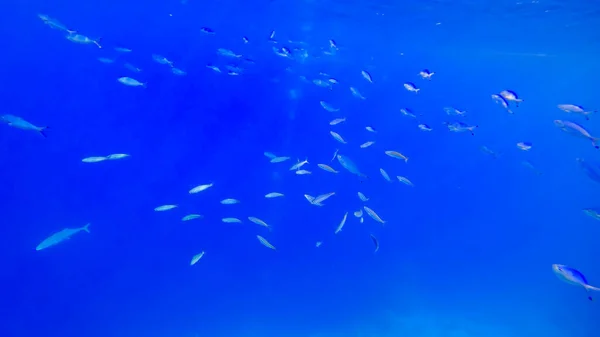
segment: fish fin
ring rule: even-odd
[[[593,137],[592,139],[592,143],[593,145],[596,149],[600,149],[600,145],[598,145],[598,143],[600,140],[600,138]]]
[[[43,126],[45,127],[40,127],[40,130],[39,131],[41,135],[45,138],[47,138],[47,135],[45,131],[50,128],[47,126]]]
[[[89,227],[90,225],[90,223],[86,224],[83,228],[82,226],[82,230],[86,231],[86,232],[90,233]]]

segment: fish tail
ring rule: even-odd
[[[50,128],[47,126],[43,126],[45,127],[41,127],[39,131],[41,135],[45,138],[47,138],[47,135],[45,131]]]
[[[89,227],[90,225],[90,223],[86,224],[83,228],[82,226],[82,230],[86,231],[86,232],[90,233]]]
[[[592,137],[592,143],[595,148],[598,149],[600,148],[600,145],[598,143],[600,140],[600,138],[594,137]]]

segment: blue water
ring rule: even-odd
[[[584,289],[561,282],[550,270],[553,263],[567,264],[583,271],[592,285],[600,286],[600,223],[580,210],[599,206],[598,187],[579,167],[575,158],[596,159],[600,154],[586,140],[567,135],[553,125],[553,119],[568,119],[600,134],[598,116],[567,115],[555,107],[563,102],[599,109],[597,75],[600,71],[600,7],[592,2],[514,1],[196,1],[63,1],[4,3],[1,23],[0,114],[11,113],[40,126],[49,126],[46,137],[0,124],[0,175],[1,201],[0,336],[177,337],[223,336],[382,337],[493,337],[497,336],[592,337],[600,335],[600,304],[588,301]],[[38,19],[40,12],[57,19],[68,27],[101,42],[103,48],[73,43]],[[90,222],[90,231],[39,252],[34,249],[42,240],[65,227],[76,228]],[[525,101],[510,115],[489,97],[503,89],[515,90]],[[303,60],[276,56],[272,46],[298,47],[287,41],[302,41],[310,56]],[[336,148],[354,160],[368,179],[360,179],[330,160]],[[442,123],[458,119],[479,126],[474,135],[450,132]],[[162,54],[188,73],[181,77],[152,60],[151,54]],[[362,225],[353,213],[366,204],[387,221],[383,226],[365,215]],[[129,159],[83,164],[84,157],[127,152]],[[330,90],[310,83],[323,71],[340,81]],[[252,64],[226,59],[215,51],[226,47],[256,62]],[[205,68],[209,63],[223,68],[233,62],[244,69],[238,77]],[[293,163],[308,157],[311,175],[299,176],[288,170]],[[337,192],[321,207],[310,205],[303,196]],[[147,88],[127,87],[116,80],[127,75],[147,84]],[[462,120],[444,114],[444,105],[468,111]],[[293,159],[274,165],[262,154],[267,151]],[[407,163],[385,156],[384,150],[398,150],[410,158]],[[214,187],[193,196],[187,193],[192,187],[213,181]],[[260,217],[272,226],[272,232],[249,222],[247,216]],[[435,72],[430,82],[420,78],[417,73],[425,67]],[[277,247],[275,251],[262,246],[255,237],[260,234]],[[335,175],[317,168],[318,163],[330,164],[341,172]],[[348,86],[356,86],[367,99],[362,101],[351,96]],[[321,99],[341,109],[334,114],[320,108]],[[422,89],[417,95],[401,87],[409,80]],[[400,108],[409,108],[419,115],[418,121],[400,114]],[[339,144],[329,134],[330,129],[340,133],[349,144]],[[205,218],[181,223],[187,213],[201,213]],[[345,212],[350,212],[343,231],[333,234]],[[335,55],[325,55],[331,38],[339,45]],[[162,204],[180,205],[167,213],[152,210]],[[124,69],[124,61],[143,69],[138,75]],[[239,217],[243,224],[222,224],[222,217]],[[220,205],[223,198],[239,198],[240,205]],[[534,146],[526,153],[515,146],[522,140]],[[195,266],[189,266],[192,255],[207,252]],[[394,177],[407,176],[416,186],[405,186]],[[497,159],[480,151],[481,145],[499,153]],[[284,192],[284,198],[264,199],[268,192]],[[395,181],[387,183],[378,170],[383,167]],[[332,127],[328,121],[343,116],[348,121]],[[377,237],[381,246],[376,254],[369,233]],[[377,142],[367,150],[357,147],[368,139]],[[97,57],[117,58],[114,64],[102,64]],[[374,84],[360,77],[364,69],[373,76]],[[427,123],[434,131],[419,131],[418,122]],[[131,48],[133,52],[119,55],[115,46]],[[215,36],[199,32],[203,26],[215,29]],[[526,160],[534,164],[540,175],[521,164]],[[366,203],[358,200],[358,190],[371,199]],[[278,44],[267,41],[272,29]]]

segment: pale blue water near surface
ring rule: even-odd
[[[557,118],[585,125],[592,135],[600,134],[600,116],[585,117],[560,111],[557,104],[575,104],[599,110],[600,4],[590,1],[186,1],[35,1],[5,2],[1,22],[0,115],[11,114],[48,129],[46,136],[0,124],[1,257],[0,336],[175,337],[233,336],[288,337],[591,337],[600,336],[600,298],[589,302],[583,289],[560,281],[551,270],[555,262],[582,270],[592,285],[600,286],[600,222],[581,211],[600,206],[599,184],[588,177],[575,160],[600,161],[600,153],[587,140],[567,134],[552,123]],[[44,14],[101,43],[102,48],[70,42],[64,32],[44,24],[37,14]],[[90,224],[90,233],[80,233],[55,246],[36,251],[36,246],[54,232]],[[502,90],[514,90],[525,100],[510,114],[490,98]],[[331,159],[335,150],[353,160],[368,178],[360,179]],[[450,132],[443,123],[457,121],[479,126],[474,134]],[[152,59],[152,54],[163,55],[188,74],[179,77]],[[386,221],[383,226],[364,213],[364,224],[352,214],[367,205]],[[82,158],[127,153],[129,158],[85,164]],[[337,192],[320,207],[310,204],[303,196]],[[307,157],[310,175],[296,175],[289,167]],[[125,75],[147,84],[146,88],[125,86],[116,80]],[[270,163],[265,151],[292,158],[284,163]],[[313,79],[337,79],[330,89],[314,85]],[[383,154],[390,149],[410,157],[406,163]],[[187,192],[195,186],[210,183],[215,186],[193,196]],[[247,216],[259,217],[272,227],[271,231],[248,221]],[[467,112],[464,117],[447,115],[443,108],[450,106]],[[417,94],[404,90],[404,82],[413,82],[421,89]],[[220,47],[243,56],[231,59],[217,53]],[[155,213],[155,206],[177,204],[177,209]],[[425,67],[435,73],[429,82],[418,75]],[[290,48],[290,57],[275,55],[273,48]],[[333,233],[347,211],[349,216],[341,233]],[[262,246],[255,235],[264,236],[277,250]],[[322,100],[341,110],[332,113],[319,106]],[[188,213],[201,213],[203,219],[180,221]],[[220,199],[238,198],[239,205],[221,205]],[[332,129],[348,142],[342,145],[330,136]],[[222,223],[223,217],[238,217],[242,224]],[[318,168],[318,163],[332,165],[337,175]],[[518,149],[517,142],[532,142],[531,151]],[[192,267],[189,260],[203,250],[206,254]],[[411,108],[417,119],[402,115],[400,108]],[[268,192],[283,192],[283,198],[265,199]],[[356,87],[366,99],[353,98],[350,87]],[[227,65],[239,67],[239,75],[228,75]],[[400,183],[395,176],[406,176],[415,186]],[[375,253],[370,233],[378,239],[381,248]],[[379,172],[382,167],[394,179],[388,183]],[[363,69],[373,75],[371,84],[360,75]],[[125,68],[125,62],[140,68],[139,74]],[[346,117],[346,121],[330,127],[330,120]],[[376,143],[365,150],[358,145],[370,140]],[[419,130],[419,122],[432,127],[430,132]],[[113,59],[111,64],[99,62],[98,57]],[[371,199],[362,203],[358,190]],[[128,53],[115,51],[115,47],[130,48]],[[482,145],[498,155],[483,153]],[[219,66],[221,74],[205,66]],[[201,32],[207,26],[216,34]]]

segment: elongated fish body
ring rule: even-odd
[[[598,183],[600,183],[600,168],[599,164],[591,163],[581,158],[577,158],[577,162],[578,162],[580,167],[588,177]]]
[[[600,148],[598,144],[599,138],[593,136],[582,126],[576,123],[570,121],[560,120],[554,120],[554,124],[559,128],[565,132],[579,137],[585,138],[592,141],[592,145],[596,148]]]
[[[58,232],[53,234],[49,237],[44,240],[36,247],[36,251],[38,251],[58,244],[68,239],[81,231],[90,232],[89,229],[90,224],[86,224],[85,226],[78,228],[66,228]]]
[[[362,178],[366,178],[366,176],[359,171],[356,165],[352,160],[345,156],[339,154],[335,157],[337,158],[339,163],[347,170],[351,173],[357,175]]]
[[[580,286],[584,288],[588,294],[588,299],[593,300],[591,292],[600,292],[600,288],[595,287],[590,285],[584,275],[579,271],[574,268],[565,265],[557,264],[553,264],[552,267],[553,271],[558,278],[572,285]]]
[[[49,127],[39,127],[25,120],[20,117],[8,114],[0,116],[0,120],[8,124],[9,126],[17,128],[22,130],[33,131],[39,132],[42,136],[46,137],[45,131]]]
[[[588,121],[589,119],[589,115],[596,112],[597,111],[588,111],[581,106],[570,104],[558,104],[557,107],[561,110],[568,113],[575,113],[583,115]]]

